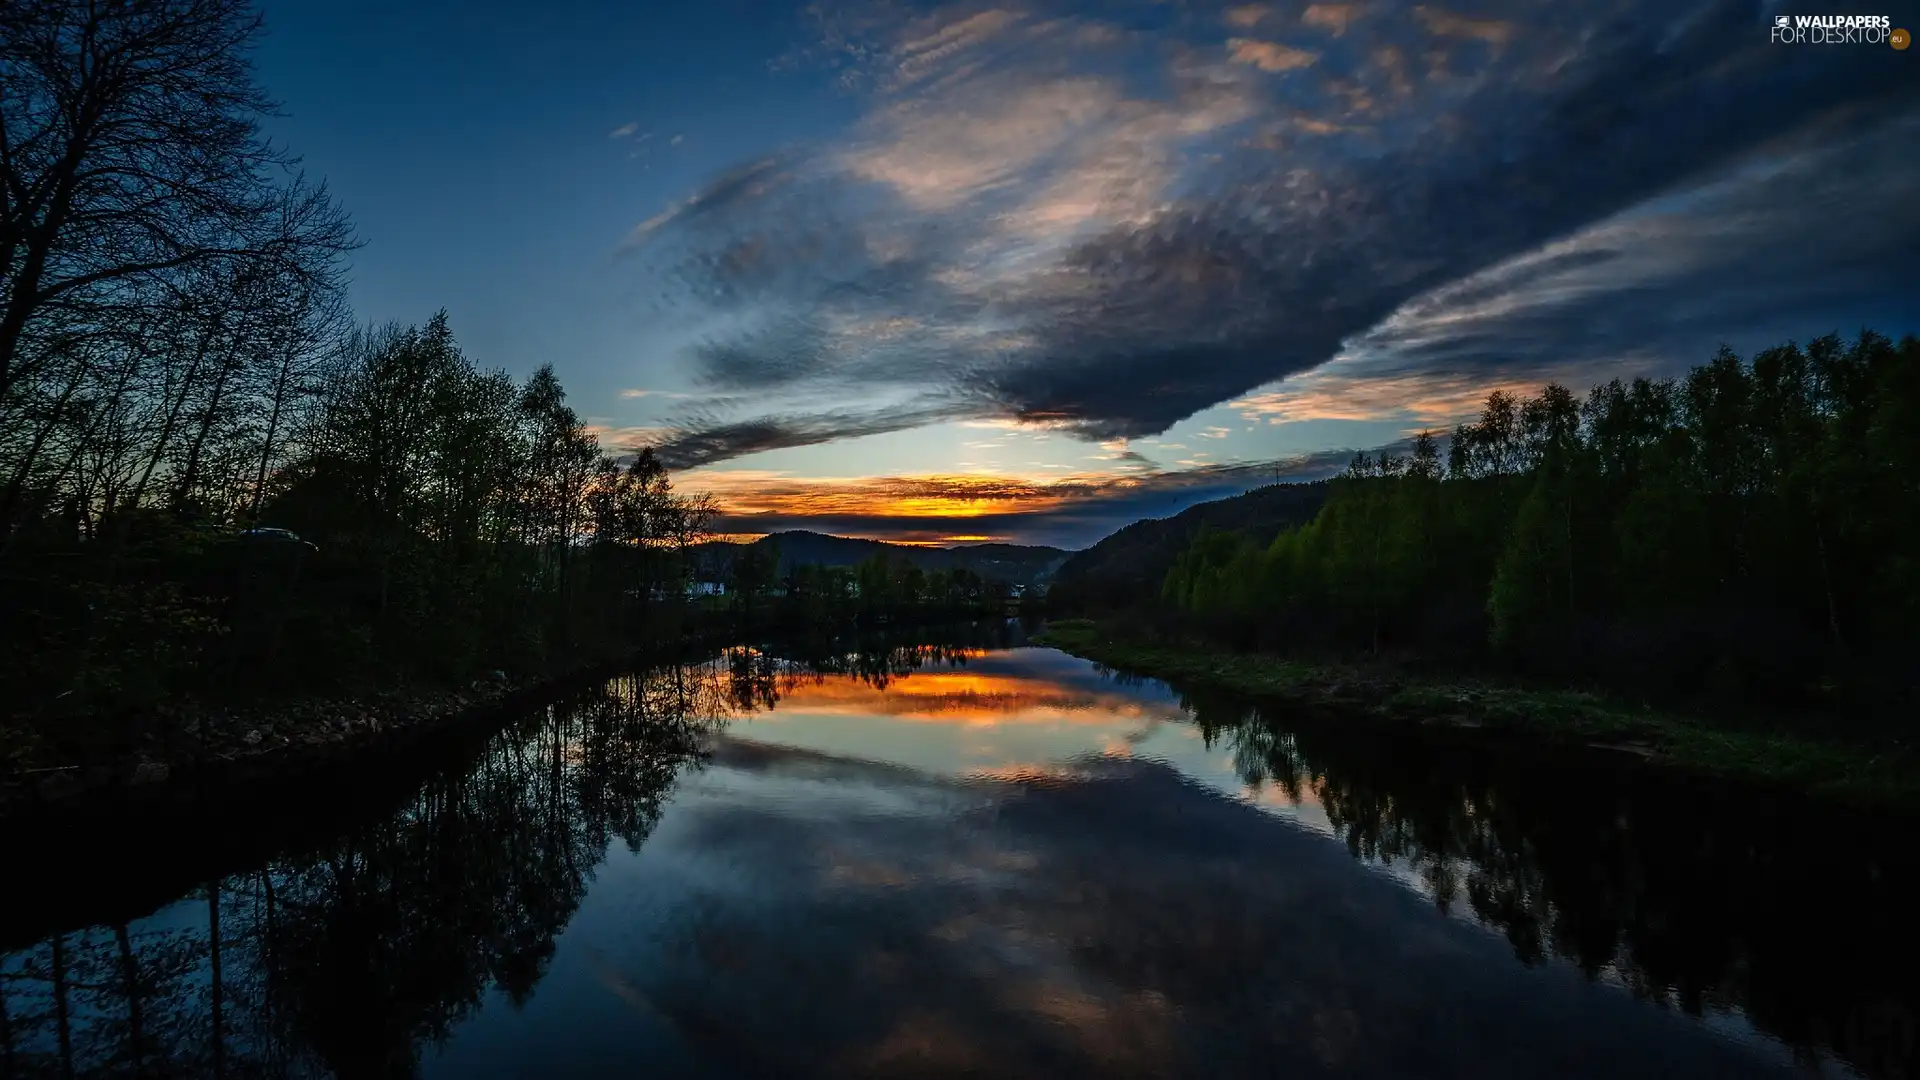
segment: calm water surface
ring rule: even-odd
[[[254,846],[207,841],[200,855],[88,852],[114,870],[64,894],[9,884],[8,894],[50,896],[32,919],[2,919],[0,1076],[658,1077],[663,1076],[1907,1077],[1916,1075],[1910,846],[1900,823],[1839,819],[1804,807],[1669,784],[1586,762],[1549,763],[1268,713],[1232,700],[1195,700],[1043,648],[825,647],[807,663],[752,648],[625,676],[474,739],[303,823],[233,822]]]

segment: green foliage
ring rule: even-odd
[[[1162,602],[1204,631],[1236,644],[1329,647],[1378,653],[1389,648],[1489,660],[1668,692],[1752,692],[1768,701],[1829,699],[1836,687],[1863,713],[1909,708],[1917,691],[1910,660],[1920,599],[1915,521],[1920,519],[1920,343],[1864,333],[1849,345],[1834,337],[1769,349],[1745,362],[1726,350],[1680,379],[1605,383],[1582,400],[1557,385],[1526,401],[1495,392],[1477,421],[1453,432],[1443,473],[1437,438],[1421,435],[1410,459],[1362,455],[1329,486],[1325,504],[1309,523],[1284,530],[1263,547],[1243,534],[1202,531],[1163,579]]]
[[[728,593],[736,609],[751,615],[754,610],[764,604],[776,586],[780,561],[778,548],[774,546],[746,545],[733,558],[727,583]]]
[[[703,538],[711,504],[675,494],[665,470],[649,451],[620,464],[606,457],[548,367],[518,385],[503,372],[478,370],[461,353],[442,314],[423,327],[361,332],[348,341],[294,425],[296,453],[266,478],[256,514],[242,494],[213,500],[228,513],[128,502],[98,509],[86,534],[19,537],[0,565],[0,601],[9,611],[0,681],[9,716],[70,748],[92,744],[90,725],[133,738],[137,729],[98,718],[137,715],[182,695],[219,696],[419,679],[462,681],[493,669],[534,670],[591,642],[627,640],[674,625],[686,575],[684,550]],[[297,541],[250,536],[241,529],[259,523],[294,531]]]
[[[1311,519],[1323,504],[1329,486],[1324,483],[1274,484],[1235,497],[1197,504],[1169,518],[1143,520],[1129,524],[1091,547],[1069,556],[1060,564],[1048,593],[1051,603],[1062,610],[1111,612],[1151,603],[1161,592],[1164,579],[1200,530],[1240,532],[1256,543],[1265,544],[1284,528],[1297,526]]]

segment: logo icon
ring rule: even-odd
[[[1907,30],[1894,28],[1889,15],[1774,15],[1769,39],[1776,44],[1824,46],[1870,44],[1893,44],[1897,52],[1911,45],[1911,35]]]

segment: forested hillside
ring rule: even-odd
[[[982,577],[1026,586],[1045,581],[1069,553],[1059,548],[994,543],[937,547],[895,544],[870,539],[834,536],[799,529],[771,534],[746,545],[716,541],[699,545],[693,552],[701,572],[717,580],[725,580],[742,549],[751,549],[757,554],[777,551],[781,576],[790,573],[796,566],[853,567],[880,555],[930,572],[965,569]]]
[[[1605,383],[1582,399],[1558,385],[1524,401],[1496,392],[1478,421],[1458,428],[1448,442],[1422,435],[1409,458],[1359,455],[1312,520],[1269,539],[1255,531],[1210,530],[1193,541],[1164,580],[1164,610],[1224,642],[1278,648],[1308,646],[1496,661],[1516,668],[1725,701],[1842,701],[1897,714],[1914,706],[1920,586],[1920,341],[1864,333],[1850,345],[1835,336],[1768,349],[1745,361],[1726,350],[1680,379]]]
[[[1309,521],[1325,501],[1326,483],[1271,485],[1225,499],[1195,505],[1172,517],[1138,521],[1122,528],[1091,547],[1069,556],[1056,573],[1051,596],[1063,608],[1078,610],[1115,608],[1146,603],[1157,597],[1164,577],[1197,534],[1206,529],[1234,531],[1257,543],[1266,543],[1283,528]]]

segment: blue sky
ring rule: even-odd
[[[1866,45],[1788,46],[1768,42],[1771,5],[1626,0],[1231,4],[1146,0],[1004,3],[405,4],[269,2],[260,77],[288,114],[274,128],[352,210],[368,245],[355,258],[354,304],[363,319],[419,321],[444,306],[470,356],[521,375],[550,361],[610,448],[656,445],[687,489],[715,491],[740,533],[795,527],[918,540],[973,537],[1085,545],[1118,525],[1282,476],[1323,475],[1351,454],[1459,421],[1490,391],[1679,371],[1726,342],[1741,350],[1865,326],[1896,334],[1920,328],[1912,271],[1920,256],[1920,51]],[[1920,25],[1908,2],[1893,25]]]

